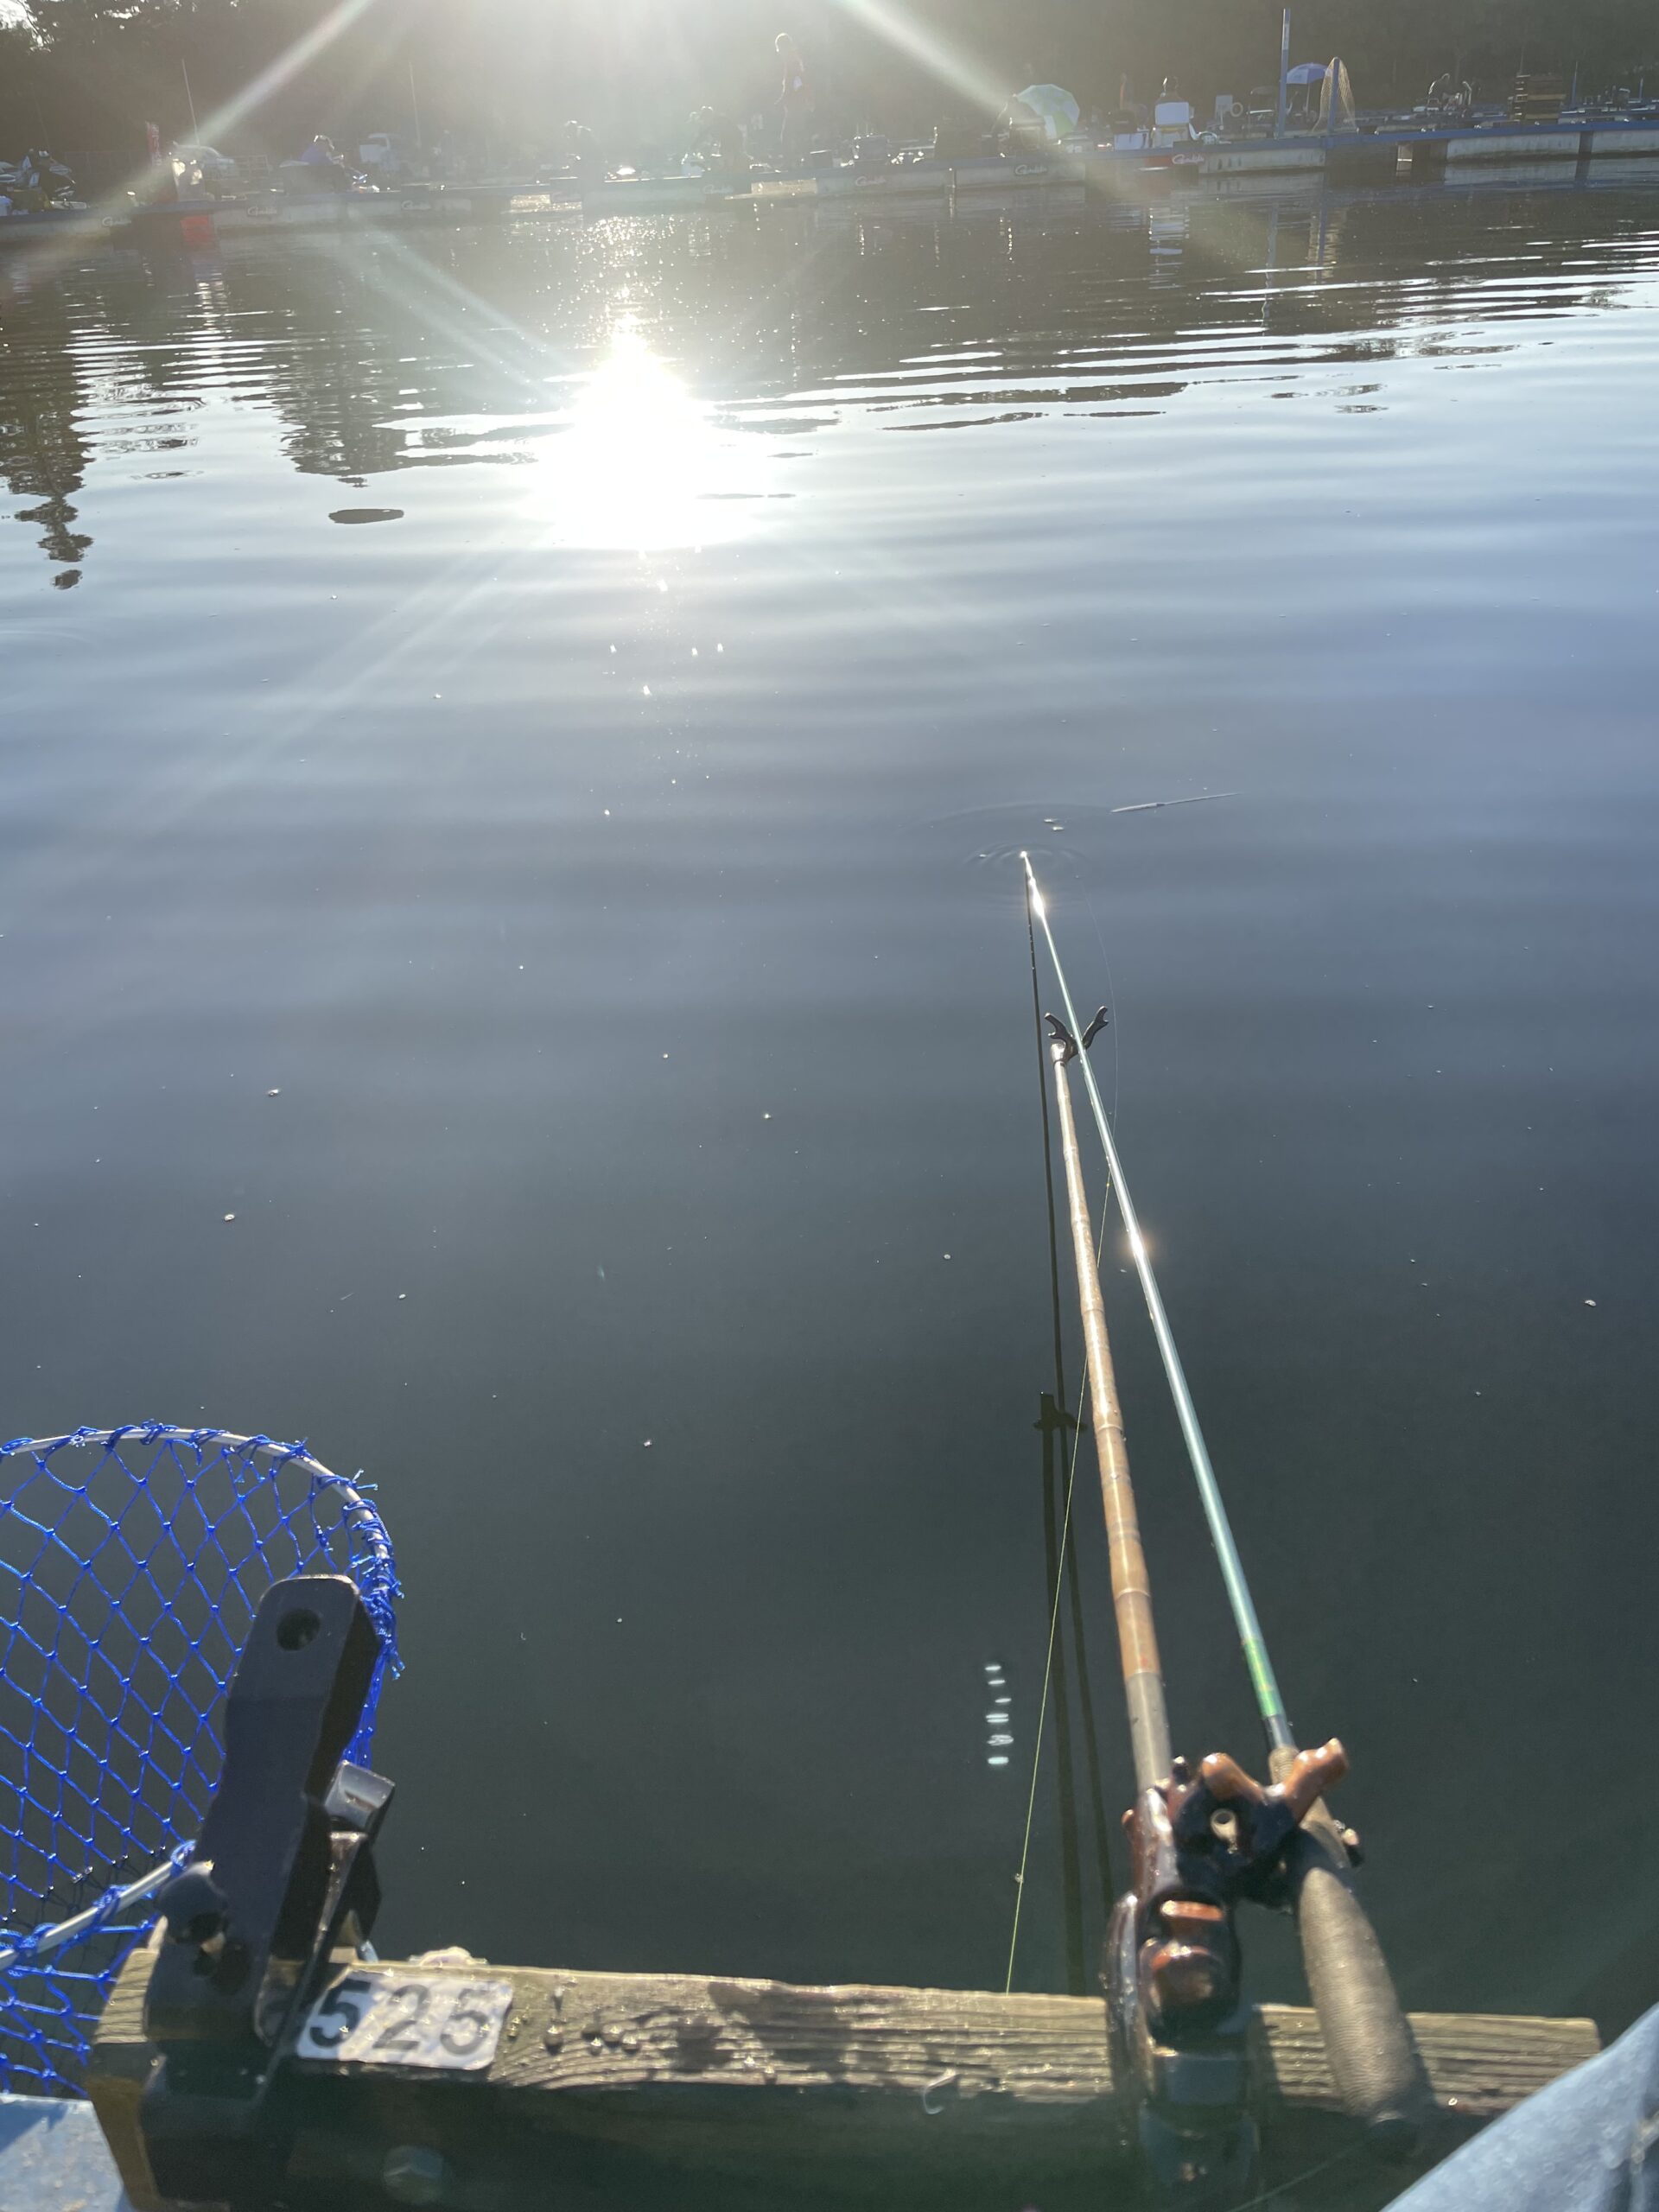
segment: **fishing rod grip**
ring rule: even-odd
[[[1429,2085],[1377,1936],[1352,1885],[1347,1849],[1339,1828],[1321,1799],[1310,1808],[1291,1844],[1287,1861],[1293,1903],[1307,1979],[1333,2079],[1345,2111],[1363,2126],[1373,2149],[1384,2157],[1404,2158],[1414,2149],[1433,2105]],[[1294,1748],[1272,1755],[1273,1779],[1281,1781],[1297,1755]]]

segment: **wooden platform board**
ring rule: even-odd
[[[454,2075],[291,2059],[284,2064],[283,2110],[295,2132],[283,2201],[340,2212],[395,2202],[381,2188],[389,2158],[412,2145],[438,2177],[434,2202],[465,2212],[598,2212],[862,2206],[1103,2212],[1139,2202],[1099,2001],[1064,1997],[854,1986],[821,1988],[691,1974],[616,1974],[490,1967],[513,1991],[499,2049],[486,2072]],[[1313,2013],[1302,2008],[1266,2007],[1255,2018],[1254,2063],[1267,2188],[1317,2167],[1318,2179],[1277,2202],[1349,2208],[1384,2204],[1412,2171],[1376,2172],[1338,2109]],[[1422,2164],[1597,2051],[1597,2031],[1589,2021],[1427,2014],[1412,2019],[1442,2117],[1442,2132]],[[137,2129],[137,2096],[155,2057],[141,2031],[147,1954],[130,1963],[99,2029],[89,2086],[138,2212],[158,2201],[146,2181]],[[481,1966],[438,1955],[392,1970],[478,1979]]]

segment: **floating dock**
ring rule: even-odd
[[[1486,124],[1431,130],[1412,127],[1344,132],[1322,137],[1289,137],[1274,139],[1199,142],[1202,175],[1233,176],[1284,172],[1332,173],[1344,178],[1402,174],[1418,177],[1474,164],[1523,162],[1583,163],[1611,158],[1659,156],[1659,124]],[[1091,179],[1102,182],[1120,161],[1147,162],[1147,155],[1121,155],[1103,150],[1084,160]]]
[[[1210,139],[1147,149],[1107,147],[1014,160],[991,155],[952,162],[931,156],[881,165],[845,163],[821,169],[753,177],[750,195],[756,205],[831,200],[876,205],[928,197],[947,199],[1077,188],[1120,194],[1130,182],[1190,183],[1201,180],[1328,175],[1337,182],[1385,182],[1399,177],[1418,181],[1478,165],[1578,165],[1613,157],[1659,157],[1659,124],[1642,123],[1552,125],[1479,125],[1443,130],[1403,128],[1249,140]]]
[[[0,219],[0,250],[50,239],[70,246],[254,237],[285,233],[373,232],[416,227],[477,227],[518,218],[574,218],[696,210],[746,198],[750,187],[747,175],[618,178],[587,185],[574,180],[456,186],[422,186],[369,193],[297,194],[280,190],[152,204],[129,201],[22,213]]]
[[[808,200],[887,200],[920,197],[946,197],[1081,188],[1085,183],[1086,157],[1058,154],[1019,160],[988,156],[953,161],[927,155],[917,160],[861,166],[853,162],[787,176],[754,178],[750,196],[758,203]]]
[[[868,168],[851,163],[795,173],[620,178],[587,185],[573,179],[462,185],[417,185],[373,194],[302,196],[277,192],[154,206],[111,205],[22,213],[0,219],[0,250],[52,239],[68,246],[301,232],[482,226],[518,219],[610,217],[829,200],[870,205],[1080,190],[1120,194],[1130,185],[1325,177],[1339,184],[1420,181],[1506,167],[1541,173],[1626,161],[1659,161],[1659,122],[1487,125],[1442,129],[1382,128],[1314,137],[1208,139],[1147,149],[1107,148],[1013,160],[990,155],[953,162],[932,156]]]

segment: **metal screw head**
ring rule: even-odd
[[[439,2152],[424,2145],[399,2145],[388,2151],[382,2165],[381,2180],[384,2191],[399,2203],[423,2207],[441,2203],[451,2175],[448,2162]]]
[[[545,2049],[550,2052],[556,2052],[562,2048],[564,2037],[563,2027],[554,2022],[545,2028],[543,2038]]]

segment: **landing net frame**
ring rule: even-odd
[[[349,1758],[366,1764],[385,1672],[397,1670],[396,1566],[389,1534],[365,1487],[332,1472],[302,1444],[151,1421],[0,1444],[0,2090],[77,2095],[95,2024],[123,1963],[155,1921],[154,1894],[189,1856],[223,1764],[220,1724],[226,1691],[261,1598],[274,1581],[303,1572],[344,1573],[355,1583],[380,1641],[379,1662]]]

